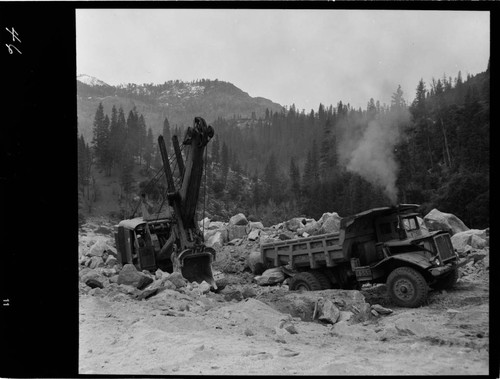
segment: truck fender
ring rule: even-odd
[[[427,270],[428,268],[432,266],[428,259],[420,254],[411,252],[407,253],[403,253],[387,257],[372,267],[372,271],[377,270],[377,268],[381,269],[389,262],[393,262],[397,261],[412,265],[417,267],[423,270]]]

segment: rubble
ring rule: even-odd
[[[423,344],[433,331],[425,320],[402,308],[389,309],[381,296],[372,300],[367,291],[345,290],[334,289],[310,292],[289,291],[281,269],[263,270],[259,245],[267,240],[277,239],[281,233],[290,233],[297,237],[300,227],[294,232],[284,223],[279,227],[260,227],[260,223],[250,222],[244,225],[247,234],[234,240],[230,247],[227,242],[227,223],[204,219],[205,235],[210,230],[212,236],[220,234],[219,244],[214,245],[218,256],[213,266],[230,278],[228,285],[217,293],[212,292],[208,283],[188,283],[180,273],[168,273],[159,269],[153,272],[139,272],[131,265],[120,265],[110,249],[103,249],[101,255],[88,254],[97,241],[101,241],[100,246],[109,245],[111,240],[89,235],[81,241],[79,248],[79,291],[86,304],[103,299],[128,312],[132,304],[143,313],[135,313],[139,322],[122,319],[122,326],[134,324],[134,328],[122,329],[137,331],[147,326],[155,327],[155,334],[169,323],[180,332],[192,327],[209,330],[225,336],[234,335],[252,346],[256,360],[278,359],[290,362],[286,357],[303,356],[311,348],[323,349],[321,343],[342,345],[345,341],[352,340],[376,349],[376,346],[390,346],[382,341],[394,341]],[[459,284],[489,280],[489,230],[456,232],[454,240],[466,241],[462,254],[472,261],[460,269]],[[430,309],[437,314],[445,314],[448,319],[460,326],[470,319],[469,315],[459,303],[449,303],[447,297],[443,295],[443,308]],[[330,216],[334,221],[334,213],[325,213],[319,221],[297,218],[317,234]],[[196,354],[216,354],[207,340],[200,341],[197,346],[205,346]],[[471,309],[477,306],[470,294],[461,301]],[[485,328],[475,330],[459,329],[460,333],[469,333],[483,336]],[[487,243],[484,247],[476,242],[473,238],[479,238]],[[464,296],[461,291],[449,291],[456,296]],[[93,319],[88,319],[89,330],[93,328]],[[307,342],[304,346],[295,344],[302,340]],[[434,312],[428,321],[434,323]],[[100,266],[98,257],[105,263]],[[91,262],[98,266],[91,269]],[[109,327],[109,318],[104,326]],[[265,341],[265,345],[257,345]]]
[[[465,252],[474,249],[483,249],[489,246],[489,238],[487,234],[486,230],[471,229],[466,231],[455,233],[451,238],[452,243],[455,249],[459,252]]]

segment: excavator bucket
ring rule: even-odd
[[[206,282],[215,289],[217,288],[213,275],[212,270],[212,261],[213,257],[211,253],[207,252],[203,252],[205,253],[188,254],[183,257],[179,257],[180,264],[181,268],[181,274],[190,282],[196,281],[198,283]]]

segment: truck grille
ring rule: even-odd
[[[441,260],[442,262],[451,258],[455,258],[455,256],[452,244],[450,238],[448,234],[444,235],[439,235],[434,238],[436,243],[437,249],[438,249]]]

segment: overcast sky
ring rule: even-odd
[[[98,9],[76,9],[77,40],[77,73],[91,75],[112,85],[124,83],[162,83],[169,80],[217,79],[230,82],[254,97],[264,97],[284,105],[295,104],[298,109],[317,109],[319,103],[336,105],[339,100],[364,109],[370,98],[389,104],[391,95],[400,83],[406,100],[412,101],[418,81],[423,78],[428,88],[432,78],[441,78],[444,73],[455,78],[460,69],[465,80],[467,73],[474,74],[485,71],[490,53],[490,13],[485,11],[322,10],[162,9],[151,10],[143,9],[114,10]]]

